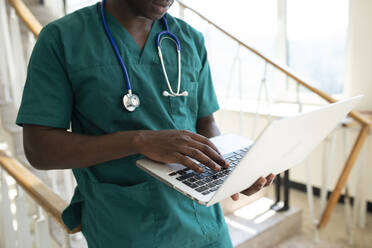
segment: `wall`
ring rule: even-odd
[[[346,82],[346,93],[349,95],[365,94],[366,96],[361,105],[360,104],[360,109],[365,110],[372,110],[372,69],[371,71],[372,60],[372,1],[368,0],[350,0],[350,16],[349,25],[348,48],[346,64],[347,65]]]

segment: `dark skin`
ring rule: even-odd
[[[212,142],[207,139],[221,134],[212,115],[198,119],[196,126],[197,133],[181,130],[167,130],[153,131],[149,130],[121,131],[99,136],[91,136],[68,132],[67,130],[43,126],[31,125],[24,125],[23,131],[24,135],[24,147],[27,158],[34,167],[41,170],[82,168],[136,154],[141,154],[153,160],[164,163],[180,163],[198,172],[203,171],[197,164],[188,158],[188,156],[216,171],[229,166]],[[105,7],[123,26],[132,36],[142,50],[145,43],[153,21],[162,17],[172,4],[174,0],[107,0]],[[250,196],[262,188],[271,184],[275,176],[271,174],[265,178],[261,177],[252,186],[240,193]],[[231,199],[238,200],[239,194],[234,194]]]

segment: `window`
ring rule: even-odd
[[[215,87],[221,107],[230,106],[240,106],[240,99],[256,99],[259,85],[263,76],[264,66],[264,62],[255,55],[243,47],[239,47],[234,41],[201,19],[190,11],[185,10],[184,16],[186,21],[204,34],[213,79]],[[184,2],[215,23],[244,42],[272,57],[275,52],[275,43],[277,32],[277,0],[236,0],[232,1],[218,0],[189,0]],[[171,14],[178,16],[178,9],[176,4],[171,10]]]
[[[314,0],[310,1],[304,0],[287,0],[287,24],[288,54],[288,60],[289,66],[313,80],[318,85],[312,85],[330,94],[338,94],[342,93],[344,84],[345,72],[346,41],[348,20],[348,0],[329,0],[325,1],[319,0]]]

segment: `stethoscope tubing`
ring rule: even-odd
[[[156,45],[157,47],[161,47],[161,37],[165,35],[167,35],[171,37],[174,40],[177,47],[177,51],[179,51],[181,50],[180,43],[176,35],[175,35],[167,30],[165,30],[161,32],[157,35],[156,41]],[[166,20],[164,15],[162,18],[162,19],[165,26],[168,27],[167,21]]]
[[[169,92],[165,91],[163,93],[164,96],[173,96],[171,97],[180,96],[187,96],[189,92],[185,91],[180,94],[181,78],[181,47],[180,42],[176,35],[170,32],[168,24],[165,15],[161,18],[165,28],[166,29],[157,34],[156,40],[156,45],[158,49],[158,53],[165,80],[169,90]],[[174,92],[170,84],[164,63],[161,47],[162,40],[167,38],[171,40],[175,43],[177,51],[178,72],[177,83],[177,92]],[[131,84],[128,73],[123,60],[121,56],[118,48],[107,24],[106,19],[105,12],[104,8],[106,0],[102,0],[101,9],[101,13],[103,25],[106,33],[112,46],[112,47],[121,67],[126,84],[128,92],[127,96],[130,100],[132,96],[132,90]],[[129,110],[128,106],[134,107],[130,105],[127,106],[124,102],[125,107],[130,111],[133,111],[137,106],[133,110]],[[133,95],[134,96],[139,100],[137,96]]]
[[[101,14],[104,27],[106,33],[109,39],[115,54],[119,62],[121,68],[123,72],[123,75],[125,79],[126,85],[126,87],[129,93],[133,92],[132,91],[132,89],[130,81],[127,70],[124,63],[119,51],[118,47],[117,47],[116,43],[113,38],[107,23],[104,9],[105,3],[106,0],[102,0],[101,9]]]

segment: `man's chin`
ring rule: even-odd
[[[152,12],[150,13],[149,13],[153,20],[160,19],[161,17],[165,15],[165,14],[168,10],[170,6],[164,7],[159,5],[153,4],[152,4],[149,12]]]
[[[147,18],[151,19],[152,20],[158,20],[162,18],[165,14],[167,12],[165,12],[161,14],[155,13],[157,14],[153,13],[147,16]]]

